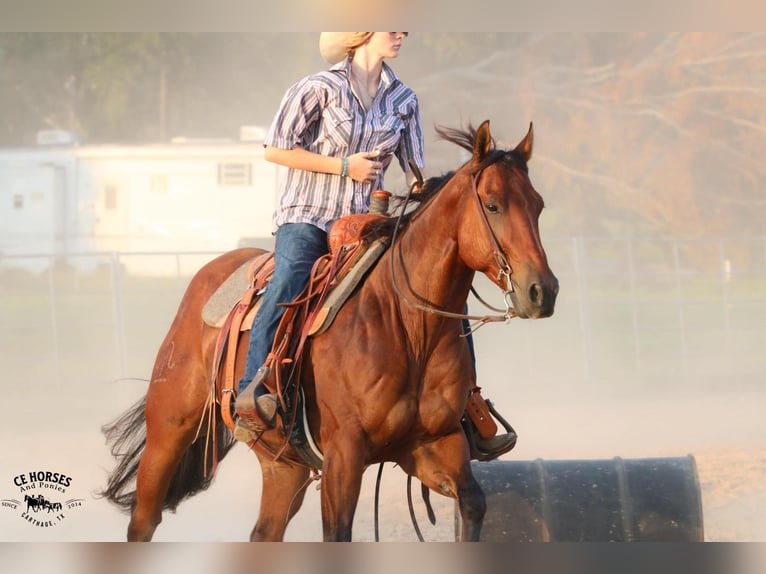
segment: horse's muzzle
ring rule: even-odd
[[[536,274],[530,277],[531,281],[523,282],[524,288],[520,287],[510,296],[518,316],[522,318],[543,318],[551,316],[554,312],[555,304],[559,289],[558,279],[550,272],[546,277]]]

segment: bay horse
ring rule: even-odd
[[[470,160],[453,172],[426,181],[418,207],[399,220],[395,239],[366,279],[337,314],[331,328],[309,340],[302,359],[301,382],[305,392],[307,418],[313,437],[323,456],[320,472],[323,537],[326,541],[351,541],[353,520],[365,469],[372,464],[391,460],[430,490],[456,499],[462,520],[461,540],[478,540],[486,507],[484,494],[471,472],[469,445],[460,422],[466,404],[472,372],[468,344],[462,334],[461,319],[475,273],[483,273],[506,294],[507,317],[540,318],[552,315],[559,286],[541,243],[538,222],[544,203],[530,181],[527,166],[533,147],[533,127],[513,150],[497,149],[488,122],[464,130],[436,127],[439,136],[471,152]],[[174,320],[158,352],[146,396],[103,430],[119,463],[102,495],[131,513],[127,539],[150,541],[165,509],[174,510],[182,500],[210,486],[213,465],[224,457],[234,442],[228,428],[221,423],[220,403],[211,411],[204,408],[210,391],[217,329],[204,324],[200,312],[212,293],[234,270],[263,251],[244,247],[224,254],[202,267],[190,282]],[[282,541],[288,523],[301,506],[311,470],[291,455],[289,446],[277,460],[255,449],[263,474],[260,513],[249,538],[254,541]],[[212,425],[218,446],[214,461],[209,461],[209,439],[198,431],[211,425],[210,416],[216,419]],[[266,446],[283,444],[279,426],[261,436]],[[235,381],[241,376],[246,352],[240,352]],[[239,345],[246,350],[246,336]]]

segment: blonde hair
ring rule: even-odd
[[[322,57],[330,64],[335,64],[346,57],[355,53],[356,49],[368,41],[374,32],[321,32],[319,46]]]
[[[372,36],[375,32],[352,32],[348,33],[348,37],[346,40],[346,55],[353,56],[357,48],[367,42]]]

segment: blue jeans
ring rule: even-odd
[[[463,333],[467,334],[466,337],[469,349],[471,360],[472,370],[475,377],[477,373],[476,368],[476,357],[474,343],[472,335],[470,331],[470,321],[467,319],[462,319],[462,325]],[[468,307],[466,303],[463,313],[468,315]]]
[[[300,293],[307,283],[314,263],[328,251],[326,231],[305,222],[280,225],[276,233],[276,241],[274,253],[275,265],[273,275],[262,296],[262,302],[254,320],[250,333],[249,345],[244,375],[237,384],[240,393],[246,388],[264,362],[271,349],[276,331],[286,309],[276,304],[290,302]],[[268,391],[262,386],[256,390],[256,397],[264,394]]]

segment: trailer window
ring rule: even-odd
[[[224,162],[218,164],[218,184],[221,186],[247,186],[251,185],[251,163],[246,163]]]

